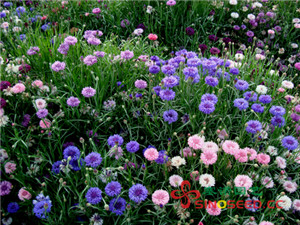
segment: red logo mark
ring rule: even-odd
[[[189,181],[186,180],[181,183],[181,191],[179,190],[173,190],[171,193],[171,197],[174,199],[181,199],[181,207],[185,209],[190,207],[190,198],[192,199],[196,199],[200,198],[201,195],[199,191],[197,190],[193,190],[189,191],[191,186]],[[182,196],[181,194],[182,191]]]

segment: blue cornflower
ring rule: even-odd
[[[214,87],[218,85],[219,82],[217,78],[216,77],[208,76],[205,78],[205,83],[210,86]]]
[[[100,203],[102,199],[102,191],[97,187],[91,187],[87,192],[85,196],[85,197],[87,200],[87,202],[94,205]]]
[[[213,102],[211,103],[216,104],[218,102],[218,98],[215,94],[211,94],[207,93],[207,94],[202,95],[201,100],[201,102],[208,101]]]
[[[155,92],[158,97],[161,90],[161,86],[156,86],[154,87],[153,88],[153,89]]]
[[[86,164],[86,166],[90,166],[94,168],[98,167],[101,164],[102,160],[101,154],[97,153],[98,152],[93,152],[89,154],[85,157],[85,159],[84,160]]]
[[[280,127],[280,128],[284,126],[285,125],[285,121],[284,117],[280,116],[274,116],[273,118],[272,116],[271,123],[272,125]]]
[[[234,75],[238,75],[239,73],[239,69],[237,68],[232,68],[229,70],[229,74],[230,73]]]
[[[80,151],[77,147],[73,146],[68,146],[68,147],[64,149],[63,153],[64,159],[68,159],[69,155],[71,158],[71,160],[75,160],[79,159],[80,155]]]
[[[19,206],[17,202],[12,202],[10,203],[9,203],[7,207],[7,211],[10,213],[15,213],[19,210]]]
[[[166,150],[161,150],[160,152],[159,150],[159,154],[158,158],[154,161],[158,164],[163,164],[167,162],[168,160],[168,155],[166,154]]]
[[[46,109],[41,109],[36,113],[37,117],[41,119],[46,117],[48,114],[48,110]]]
[[[138,151],[140,146],[138,142],[134,141],[130,141],[130,142],[126,144],[126,148],[128,152],[134,153]]]
[[[150,58],[151,60],[156,62],[160,60],[161,59],[157,56],[151,56]]]
[[[112,181],[106,185],[105,189],[105,193],[109,196],[111,197],[119,195],[121,192],[121,190],[122,188],[120,183],[116,181]]]
[[[164,112],[163,115],[164,121],[169,123],[170,124],[177,121],[178,119],[178,114],[175,110],[171,109],[169,110]]]
[[[175,97],[175,92],[173,90],[169,89],[164,89],[166,90],[161,90],[159,93],[159,95],[162,100],[166,100],[169,101],[174,99]]]
[[[156,65],[151,65],[149,68],[149,72],[153,74],[155,74],[159,73],[160,69],[160,67]]]
[[[60,172],[60,166],[62,162],[63,161],[57,161],[53,163],[52,168],[52,172],[56,174],[59,174]]]
[[[199,110],[204,113],[206,114],[210,114],[214,112],[215,108],[215,106],[213,102],[209,101],[203,101],[199,106]]]
[[[251,108],[254,112],[261,113],[265,112],[264,111],[264,106],[263,106],[259,104],[256,104],[256,103],[252,105]]]
[[[183,69],[183,74],[187,77],[196,77],[194,76],[198,75],[198,71],[197,67],[187,67]]]
[[[26,40],[26,35],[25,34],[21,34],[19,37],[21,41]]]
[[[235,85],[235,86],[238,90],[243,91],[247,90],[249,86],[248,82],[247,82],[243,80],[238,80]]]
[[[245,202],[245,207],[248,211],[255,212],[259,209],[259,202],[258,198],[254,197],[251,199],[252,198],[247,198]]]
[[[120,197],[116,198],[114,198],[110,201],[109,205],[109,209],[111,212],[116,214],[117,215],[123,215],[124,212],[126,207],[126,203],[125,199],[124,199]]]
[[[247,131],[249,133],[255,134],[261,131],[262,129],[262,125],[259,121],[255,120],[251,120],[247,122],[246,132]]]
[[[248,108],[249,106],[249,104],[245,99],[241,98],[237,98],[239,99],[235,99],[234,102],[234,106],[238,108],[240,110],[244,110]]]
[[[145,200],[146,199],[148,195],[148,191],[145,186],[144,186],[141,184],[136,184],[132,186],[129,190],[129,198],[133,201],[138,204]]]
[[[267,104],[271,102],[272,100],[271,96],[269,95],[262,95],[260,96],[259,97],[259,101],[264,104]]]
[[[201,60],[198,58],[191,58],[187,60],[187,66],[190,67],[197,67],[201,65]]]
[[[109,146],[112,147],[114,147],[116,145],[120,146],[122,145],[124,141],[122,137],[119,135],[115,134],[115,135],[109,137],[107,141]]]
[[[298,147],[298,143],[297,139],[296,139],[292,136],[287,136],[283,138],[282,141],[282,146],[287,149],[290,150],[294,150]]]
[[[250,102],[254,102],[257,101],[257,97],[258,97],[256,93],[255,92],[247,91],[249,92],[245,92],[243,95],[246,100]]]
[[[168,76],[162,79],[162,83],[164,84],[164,87],[168,88],[172,88],[179,85],[179,79],[181,79],[177,76]]]
[[[176,71],[175,67],[171,65],[165,65],[163,66],[162,66],[161,70],[164,74],[169,75],[173,75]]]
[[[277,116],[283,116],[285,113],[286,112],[285,108],[284,108],[280,106],[272,106],[269,111],[272,115]]]

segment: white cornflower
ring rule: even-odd
[[[200,174],[199,181],[200,185],[203,187],[210,187],[215,186],[215,179],[212,175],[208,174],[202,174],[201,176]]]
[[[282,87],[288,89],[293,89],[294,88],[294,84],[292,82],[285,80],[283,81],[282,82]]]
[[[266,94],[268,89],[267,88],[266,86],[262,85],[258,85],[256,89],[256,92],[259,94]]]
[[[183,158],[179,156],[176,156],[172,158],[171,161],[171,165],[177,168],[178,169],[181,165],[185,165],[186,164],[186,160]]]

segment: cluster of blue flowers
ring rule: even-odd
[[[33,199],[33,204],[34,206],[33,211],[38,218],[40,219],[44,219],[48,217],[47,214],[50,213],[52,205],[52,203],[49,197],[50,196],[46,196],[46,198],[42,193],[38,195],[34,201]]]

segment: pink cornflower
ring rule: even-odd
[[[217,154],[213,152],[209,151],[206,151],[200,154],[202,155],[200,157],[204,164],[206,165],[210,165],[214,164],[217,160]]]
[[[114,156],[117,160],[123,156],[123,149],[120,147],[112,147],[109,152],[110,153],[108,153],[110,157]]]
[[[61,71],[65,69],[65,65],[66,65],[64,62],[56,61],[51,65],[52,70],[56,72],[57,72]]]
[[[84,64],[88,65],[89,66],[93,65],[93,64],[97,63],[97,57],[92,55],[90,55],[86,56],[83,60]]]
[[[19,93],[21,93],[25,91],[25,85],[21,83],[17,83],[17,84],[13,86],[11,91],[16,94]]]
[[[278,88],[278,90],[277,91],[282,93],[286,90],[283,88]]]
[[[5,168],[5,172],[9,174],[15,171],[16,169],[16,164],[11,162],[7,162],[4,167]]]
[[[204,225],[203,222],[199,222],[198,225]]]
[[[296,182],[289,181],[285,181],[283,185],[284,189],[290,193],[292,193],[296,191],[298,186]]]
[[[221,209],[217,206],[211,205],[206,208],[207,213],[213,216],[217,216],[221,214]]]
[[[283,158],[279,156],[277,157],[276,158],[276,162],[279,168],[284,169],[286,168],[286,160]]]
[[[101,44],[101,43],[100,39],[99,39],[95,37],[90,37],[87,39],[87,43],[91,44],[92,45],[97,45]]]
[[[191,180],[196,181],[198,181],[200,177],[199,174],[199,172],[197,171],[192,171],[190,174]]]
[[[12,187],[12,184],[10,182],[6,181],[2,181],[1,183],[0,181],[0,196],[8,195],[11,191]]]
[[[101,13],[101,9],[99,8],[94,8],[92,11],[92,13],[97,14]]]
[[[135,87],[139,89],[145,89],[147,86],[147,82],[143,80],[136,80],[135,83]]]
[[[248,151],[244,149],[240,149],[236,151],[234,155],[235,159],[239,161],[240,162],[247,162],[248,160]]]
[[[176,1],[174,0],[168,0],[166,4],[169,6],[174,6],[176,3]]]
[[[42,99],[36,99],[35,102],[36,107],[39,109],[44,109],[46,106],[46,101]]]
[[[261,180],[262,185],[263,185],[267,188],[273,188],[274,187],[274,183],[272,179],[272,178],[265,176],[267,177],[263,177]]]
[[[270,161],[270,156],[266,154],[262,153],[261,153],[257,155],[257,158],[256,158],[259,163],[264,164],[268,164]]]
[[[293,202],[293,206],[294,210],[295,210],[299,212],[300,212],[300,200],[299,199],[295,199]]]
[[[122,51],[121,54],[121,58],[127,60],[128,60],[134,57],[134,53],[132,51],[126,50],[127,51]]]
[[[21,188],[18,193],[18,196],[21,201],[27,200],[31,199],[32,195],[26,190],[23,188]]]
[[[171,175],[173,176],[169,177],[169,182],[172,187],[179,187],[183,181],[183,178],[181,176],[177,175]]]
[[[189,147],[190,147],[196,150],[201,149],[204,143],[204,138],[201,137],[197,135],[194,135],[188,138],[188,143]]]
[[[155,160],[159,157],[159,153],[158,153],[157,149],[153,148],[148,148],[144,153],[145,158],[150,161],[154,161]]]
[[[235,186],[238,187],[245,187],[246,189],[247,190],[252,187],[253,183],[252,179],[249,176],[245,175],[237,175],[235,179],[234,180]]]
[[[88,87],[84,87],[86,88],[83,88],[81,93],[82,93],[83,96],[88,98],[92,97],[96,94],[96,90],[94,88]]]
[[[158,38],[158,37],[156,34],[152,34],[152,33],[148,35],[148,38],[153,41],[157,40]]]
[[[44,119],[44,121],[42,120],[40,120],[39,125],[42,129],[47,129],[51,127],[51,123],[48,119]]]
[[[226,140],[222,145],[222,149],[223,149],[225,153],[233,155],[235,154],[235,152],[239,150],[239,145],[235,142],[230,140]]]
[[[248,147],[244,148],[244,150],[246,150],[249,157],[249,160],[255,160],[257,156],[257,154],[256,150],[255,150],[251,148],[246,148]]]
[[[182,150],[183,152],[183,157],[191,157],[192,156],[192,152],[190,148],[188,147],[187,147]]]
[[[258,224],[260,225],[275,225],[273,223],[266,221],[262,221],[262,222]]]
[[[203,153],[205,151],[209,151],[217,153],[218,149],[219,149],[217,144],[213,142],[204,142],[204,143],[201,149],[202,149]]]
[[[300,62],[296,62],[298,63],[294,63],[296,64],[294,65],[296,69],[300,71]]]
[[[170,198],[169,197],[169,193],[167,191],[163,190],[156,190],[152,195],[152,199],[153,203],[159,206],[163,206],[167,204],[168,203]]]
[[[43,82],[40,80],[36,80],[32,82],[32,86],[35,87],[39,87],[40,89],[43,85]]]

